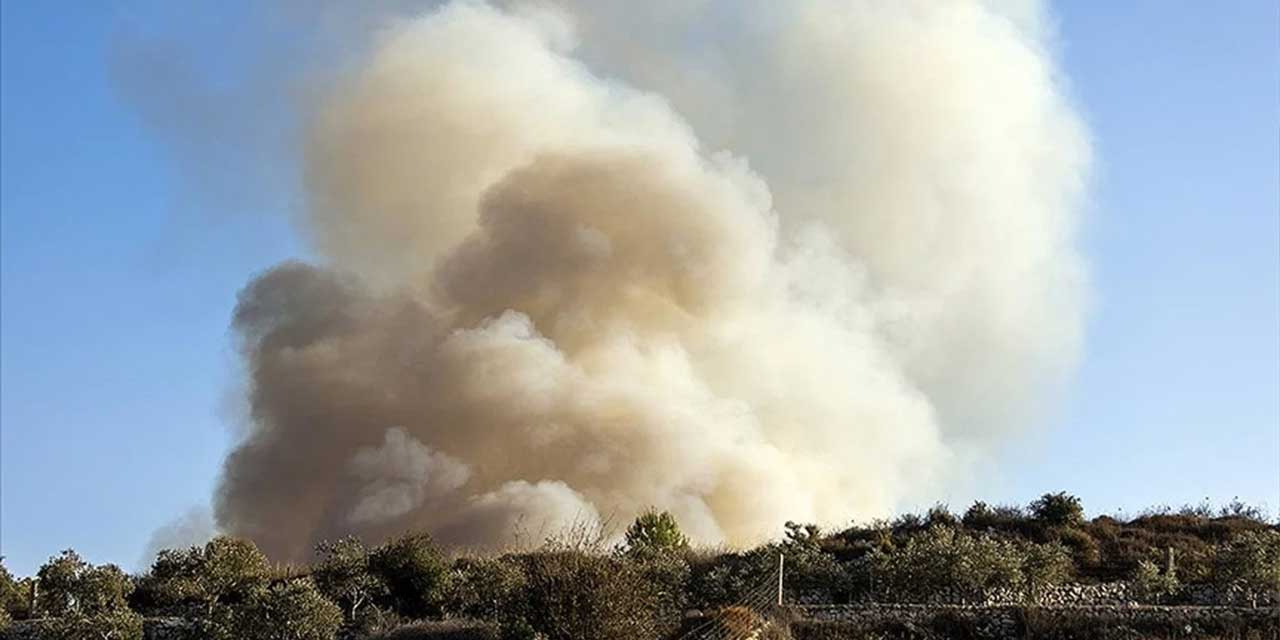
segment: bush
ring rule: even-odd
[[[1158,564],[1149,560],[1141,560],[1131,580],[1139,598],[1151,602],[1159,603],[1162,598],[1175,594],[1180,586],[1175,573],[1167,571],[1162,573]]]
[[[252,638],[256,640],[334,640],[343,620],[342,612],[337,606],[323,597],[310,579],[289,580],[263,589],[236,611],[230,619],[230,626],[236,638]]]
[[[677,625],[679,620],[664,620],[659,617],[659,600],[651,584],[647,583],[633,565],[621,559],[569,551],[532,553],[518,557],[527,579],[520,601],[523,606],[520,613],[531,630],[544,634],[548,640],[628,640],[663,637]],[[514,628],[519,625],[513,622],[506,625]]]
[[[140,640],[143,636],[143,620],[140,615],[127,609],[118,609],[89,615],[71,614],[52,621],[48,628],[52,635],[60,640]]]
[[[370,570],[370,555],[367,548],[357,537],[347,537],[333,543],[323,543],[318,548],[319,560],[313,568],[312,576],[319,591],[341,607],[348,623],[356,622],[364,607],[386,599],[390,593],[385,580]],[[369,617],[364,617],[365,622],[370,622]]]
[[[386,585],[389,607],[397,613],[409,618],[420,619],[440,614],[444,598],[449,566],[427,533],[407,535],[389,542],[377,548],[369,557],[369,570]]]
[[[1239,588],[1245,590],[1255,602],[1261,592],[1280,592],[1280,530],[1241,532],[1218,552],[1215,563],[1215,582],[1222,588]]]
[[[1014,544],[988,536],[968,534],[947,528],[931,528],[908,539],[903,547],[890,554],[876,554],[871,567],[876,590],[892,601],[926,601],[946,593],[955,593],[966,599],[977,598],[988,590],[1002,588],[1015,588],[1020,585],[1022,557]]]
[[[97,640],[105,637],[114,640],[136,640],[142,637],[142,617],[128,608],[127,599],[133,587],[131,579],[116,565],[93,566],[83,560],[73,550],[66,550],[42,566],[37,573],[40,586],[36,609],[43,615],[52,618],[47,628],[53,636],[65,640]]]
[[[639,516],[627,530],[625,534],[626,553],[635,556],[645,556],[655,554],[682,551],[688,548],[688,539],[681,531],[673,515],[666,511],[660,512],[650,509]]]
[[[1084,523],[1084,516],[1081,501],[1076,497],[1063,492],[1057,493],[1047,493],[1031,503],[1029,507],[1033,517],[1038,521],[1049,526],[1076,526]]]
[[[208,618],[215,616],[216,608],[222,605],[234,605],[244,601],[266,585],[270,577],[270,568],[265,557],[251,541],[227,537],[217,537],[202,546],[181,550],[164,550],[159,553],[149,573],[138,581],[138,591],[131,600],[137,609],[150,614],[185,615]]]
[[[463,558],[455,561],[451,569],[445,599],[445,613],[452,616],[494,621],[501,621],[505,613],[519,607],[515,604],[527,581],[523,568],[519,562],[505,558]]]
[[[128,609],[127,598],[133,587],[131,580],[120,568],[114,565],[93,566],[85,562],[71,549],[53,558],[38,570],[39,587],[37,609],[42,615],[50,617],[98,616]]]

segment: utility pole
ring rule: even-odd
[[[784,560],[785,556],[781,553],[779,555],[778,582],[777,589],[777,605],[780,607],[783,603],[783,582]]]

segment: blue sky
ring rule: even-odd
[[[228,36],[240,5],[206,8],[198,21],[158,3],[88,3],[73,13],[46,2],[1,2],[0,141],[0,551],[17,574],[27,574],[61,548],[74,547],[92,559],[134,567],[152,530],[208,499],[231,434],[236,360],[227,326],[236,293],[252,273],[302,251],[281,214],[291,194],[259,188],[275,182],[261,177],[249,192],[228,195],[216,185],[190,184],[181,168],[194,159],[161,134],[166,123],[144,118],[156,98],[130,91],[129,73],[163,73],[173,65],[236,68],[237,56],[254,56],[254,34]],[[1063,3],[1056,7],[1063,69],[1094,138],[1099,163],[1083,241],[1093,274],[1095,303],[1082,365],[1053,417],[1011,446],[1003,462],[979,482],[988,501],[1026,502],[1044,491],[1064,489],[1080,495],[1093,513],[1235,497],[1280,508],[1280,7],[1272,1]],[[160,34],[204,55],[175,62],[159,50],[131,50],[127,34]],[[231,147],[245,154],[270,154],[278,115],[267,105],[253,138]],[[246,164],[232,152],[201,173],[215,180]],[[974,495],[938,496],[959,508]],[[200,95],[192,94],[183,107],[201,108]]]

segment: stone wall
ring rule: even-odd
[[[868,600],[856,603],[862,605],[885,604],[965,605],[975,606],[1032,605],[1051,607],[1080,606],[1124,606],[1138,604],[1169,604],[1203,606],[1280,606],[1280,595],[1274,592],[1250,592],[1243,589],[1222,589],[1209,585],[1186,585],[1177,593],[1165,597],[1159,602],[1151,602],[1142,597],[1139,590],[1130,582],[1111,582],[1098,584],[1068,584],[1049,586],[1032,593],[1014,589],[993,589],[980,594],[974,594],[958,590],[939,593],[922,602]],[[817,598],[802,598],[794,604],[807,605],[826,604]]]
[[[899,637],[893,633],[905,633],[914,638],[946,638],[963,631],[963,636],[995,640],[1026,638],[1088,637],[1093,638],[1170,637],[1189,638],[1245,637],[1272,639],[1280,637],[1280,609],[1269,607],[1221,607],[1118,605],[1083,606],[860,605],[788,606],[786,613],[793,619],[792,630],[796,640],[838,640],[869,637]]]

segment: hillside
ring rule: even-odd
[[[1024,508],[975,504],[959,515],[939,506],[923,513],[826,532],[815,526],[787,523],[783,540],[742,551],[691,548],[675,519],[665,512],[643,513],[616,541],[606,532],[577,529],[535,547],[493,556],[447,555],[425,534],[408,534],[371,548],[355,537],[322,544],[310,566],[272,565],[251,541],[222,537],[200,547],[162,552],[148,572],[132,577],[113,565],[94,566],[70,551],[54,557],[29,579],[0,574],[5,638],[141,638],[248,638],[314,640],[342,638],[475,638],[581,640],[772,637],[817,640],[874,638],[1005,637],[1124,637],[1276,637],[1276,594],[1280,587],[1280,529],[1257,510],[1237,503],[1221,508],[1156,509],[1132,518],[1105,516],[1086,519],[1079,500],[1061,493],[1046,495]]]

